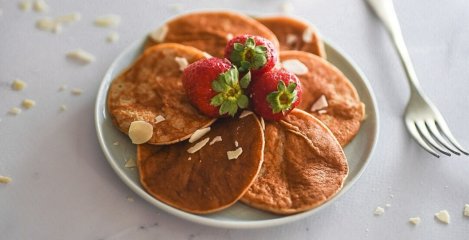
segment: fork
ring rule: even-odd
[[[458,155],[462,154],[469,155],[468,151],[461,147],[452,134],[447,124],[442,115],[436,107],[422,91],[411,61],[410,56],[407,50],[393,5],[392,0],[366,0],[384,24],[391,36],[394,44],[399,54],[400,59],[405,71],[411,91],[411,96],[406,108],[404,119],[407,128],[410,133],[419,144],[424,149],[436,157],[440,157],[436,150],[450,157],[452,153]]]

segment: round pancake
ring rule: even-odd
[[[216,120],[200,114],[197,109],[192,106],[186,96],[182,83],[182,72],[179,65],[175,60],[176,57],[186,58],[189,64],[204,57],[203,52],[192,47],[175,44],[162,44],[148,49],[125,71],[113,80],[109,88],[107,104],[114,123],[121,131],[127,134],[132,121],[143,120],[153,125],[153,136],[147,143],[154,144],[169,144],[189,138],[192,133],[198,129],[208,126]],[[161,122],[157,122],[156,116],[161,116],[166,119]]]
[[[161,28],[165,28],[165,33],[161,37],[162,42],[173,42],[195,47],[204,51],[215,57],[223,57],[226,44],[231,37],[243,34],[250,34],[264,37],[271,41],[277,49],[279,45],[277,38],[269,29],[250,17],[238,13],[225,11],[217,11],[215,12],[202,12],[185,14],[171,20],[155,31],[161,30]],[[149,37],[147,42],[147,46],[157,44],[157,40]]]
[[[280,52],[280,61],[296,59],[305,65],[308,69],[308,73],[298,76],[301,82],[303,90],[302,100],[298,108],[309,112],[322,121],[332,132],[342,146],[347,145],[359,131],[361,123],[365,115],[365,105],[360,101],[359,96],[355,88],[343,73],[334,66],[325,60],[312,54],[300,51],[284,51]],[[325,111],[311,111],[312,106],[322,95],[326,96],[328,107],[324,108]]]
[[[242,198],[242,202],[253,207],[278,214],[292,214],[308,210],[323,204],[336,194],[342,187],[348,172],[348,166],[346,158],[340,145],[325,125],[310,114],[300,110],[294,109],[285,119],[279,122],[266,122],[265,137],[264,162],[257,179]]]
[[[208,133],[200,138],[199,143],[208,137],[208,143],[198,151],[192,154],[188,153],[188,149],[198,143],[182,142],[168,146],[138,145],[137,154],[137,163],[141,183],[148,193],[157,199],[171,206],[191,213],[204,214],[221,210],[233,204],[244,194],[255,179],[263,161],[264,137],[260,123],[254,113],[242,118],[223,118],[214,123]],[[228,160],[227,151],[233,151],[239,147],[243,150],[237,159]],[[222,141],[210,144],[217,136],[221,137]]]
[[[257,20],[271,30],[276,36],[279,41],[281,51],[292,50],[299,50],[309,52],[324,58],[326,58],[326,54],[325,50],[324,45],[319,35],[314,27],[310,24],[297,19],[285,16],[276,16],[274,17],[267,17],[255,18]]]

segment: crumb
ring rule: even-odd
[[[83,92],[83,90],[79,88],[75,88],[71,89],[71,94],[77,96],[81,95]]]
[[[17,107],[14,107],[12,108],[7,112],[11,115],[19,115],[21,113],[21,109]]]
[[[60,106],[59,111],[62,112],[67,111],[68,110],[67,106],[63,104],[63,105]]]
[[[390,203],[386,203],[385,206],[387,208],[391,207],[391,204]]]
[[[469,217],[469,204],[465,204],[464,209],[464,216]]]
[[[113,43],[118,41],[119,39],[119,34],[116,32],[112,32],[106,37],[106,41],[109,43]]]
[[[67,85],[61,85],[58,90],[60,92],[61,92],[67,89]]]
[[[413,224],[413,225],[417,225],[420,224],[421,220],[421,218],[419,217],[411,217],[413,218],[409,218],[409,222]]]
[[[384,214],[385,211],[384,208],[378,206],[374,211],[374,215],[380,216]]]

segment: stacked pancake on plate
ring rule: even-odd
[[[354,87],[343,73],[324,59],[326,55],[320,37],[311,25],[297,19],[282,17],[253,18],[233,12],[201,12],[178,16],[164,24],[150,34],[146,43],[146,49],[139,58],[113,81],[109,89],[107,105],[114,123],[119,130],[127,134],[133,121],[145,121],[153,126],[153,134],[148,142],[137,146],[137,163],[141,184],[153,197],[171,206],[191,213],[204,214],[219,211],[230,206],[239,200],[252,207],[278,214],[293,214],[317,207],[332,198],[342,187],[348,172],[347,160],[342,148],[351,141],[358,132],[364,116],[364,107]],[[272,41],[280,50],[280,65],[298,75],[303,87],[303,99],[300,106],[279,122],[266,122],[251,111],[245,111],[236,116],[214,119],[205,116],[190,104],[182,85],[182,70],[186,65],[211,56],[222,57],[227,40],[239,34],[259,35]]]

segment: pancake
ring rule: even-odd
[[[147,43],[147,47],[162,42],[173,42],[195,47],[204,51],[215,57],[223,57],[226,44],[231,37],[243,34],[249,34],[263,37],[273,42],[274,46],[278,48],[279,44],[277,38],[269,29],[252,18],[238,13],[225,11],[203,12],[184,14],[169,21],[164,25],[152,32],[149,37]]]
[[[310,24],[300,20],[293,18],[285,16],[277,16],[273,17],[266,17],[256,18],[257,20],[271,30],[276,36],[279,41],[281,51],[292,50],[299,50],[309,52],[316,55],[326,59],[326,54],[325,50],[324,45],[319,35],[314,27]]]
[[[192,47],[175,44],[162,44],[148,49],[125,71],[116,78],[109,87],[107,104],[114,123],[122,132],[127,134],[131,123],[138,120],[143,120],[153,125],[153,135],[148,143],[157,145],[174,143],[189,138],[195,130],[211,125],[215,120],[199,113],[197,109],[192,106],[186,96],[182,83],[182,72],[179,65],[176,61],[176,57],[186,58],[189,64],[204,57],[203,52]],[[159,122],[157,117],[161,116],[166,120]]]
[[[305,74],[297,75],[301,82],[303,90],[302,100],[298,108],[309,112],[322,121],[332,132],[342,146],[347,145],[359,131],[361,123],[365,115],[365,105],[360,101],[359,96],[355,88],[343,73],[334,66],[325,60],[315,55],[300,51],[281,51],[280,56],[281,62],[288,60],[298,60],[308,68],[308,72]],[[312,110],[312,105],[323,95],[326,97],[328,106],[320,111]]]
[[[197,143],[182,142],[168,146],[138,145],[137,152],[137,163],[141,183],[147,192],[157,199],[173,207],[192,213],[205,214],[221,210],[232,205],[244,194],[255,179],[263,161],[264,137],[260,122],[253,113],[242,118],[221,118],[211,126],[211,130],[196,142],[201,142],[208,138],[208,143],[197,152],[191,154],[186,151]],[[227,151],[232,151],[239,148],[243,150],[237,159],[228,160]],[[218,141],[210,145],[218,135],[223,141]]]
[[[250,206],[277,214],[292,214],[308,210],[318,206],[332,198],[342,187],[348,172],[348,166],[346,158],[340,145],[325,125],[310,114],[300,110],[294,109],[285,119],[279,122],[266,122],[265,135],[264,163],[256,180],[240,201]]]

